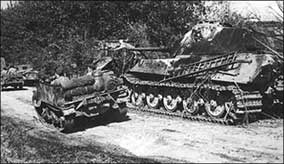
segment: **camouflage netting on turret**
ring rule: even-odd
[[[195,25],[188,33],[186,33],[184,37],[180,43],[180,47],[179,51],[177,55],[186,54],[210,54],[234,52],[245,52],[258,50],[263,49],[256,42],[253,38],[252,34],[246,29],[224,26],[218,23],[203,23]]]

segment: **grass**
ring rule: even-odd
[[[20,163],[24,162],[33,163],[55,163],[59,162],[76,163],[132,163],[156,163],[157,161],[150,159],[137,157],[129,153],[124,152],[117,148],[120,151],[114,151],[117,149],[109,149],[110,145],[105,145],[106,147],[94,144],[83,145],[77,144],[79,145],[66,144],[61,141],[71,139],[64,135],[56,135],[52,133],[43,133],[45,137],[41,137],[30,132],[36,129],[24,122],[20,121],[16,121],[12,118],[1,115],[1,163]]]

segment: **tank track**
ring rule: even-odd
[[[125,106],[125,102],[117,103],[117,94],[125,93],[125,88],[123,88],[120,86],[114,90],[106,92],[95,92],[95,93],[73,96],[74,99],[70,102],[65,102],[63,106],[55,106],[48,102],[38,103],[42,101],[37,100],[34,94],[32,101],[40,122],[55,128],[59,131],[66,132],[71,132],[76,128],[77,120],[83,117],[88,118],[97,116],[101,116],[110,111],[111,110],[115,112],[118,111],[121,116],[125,115],[127,111],[123,109]],[[108,107],[107,111],[96,112],[92,113],[92,109],[96,106],[104,105],[106,102]],[[88,110],[84,110],[78,109],[75,113],[75,108],[81,108],[82,107],[84,108],[87,107],[90,109]],[[84,102],[84,106],[78,107],[82,102]],[[124,99],[125,95],[119,95]],[[64,115],[64,111],[68,113],[67,115]],[[67,111],[73,108],[70,113]],[[112,96],[109,94],[113,94]]]
[[[151,108],[146,105],[143,107],[134,107],[133,109],[140,111],[175,117],[178,117],[186,119],[198,121],[202,121],[216,123],[227,125],[231,125],[239,123],[244,122],[246,114],[251,113],[257,113],[262,111],[262,94],[258,91],[242,91],[237,84],[219,85],[221,84],[205,83],[204,84],[198,83],[190,83],[170,82],[166,82],[160,83],[157,81],[142,80],[130,74],[127,74],[123,76],[126,81],[126,85],[130,88],[130,92],[134,86],[155,87],[166,87],[180,89],[192,89],[198,86],[202,89],[209,89],[217,91],[229,91],[233,94],[235,98],[236,108],[235,112],[232,115],[229,111],[228,114],[233,116],[229,119],[226,114],[225,118],[216,118],[208,116],[200,115],[192,115],[185,111],[170,112],[166,110],[157,109]]]
[[[186,113],[180,112],[169,112],[159,109],[155,109],[147,107],[149,106],[139,107],[135,106],[131,105],[132,106],[128,109],[133,110],[139,112],[145,112],[151,114],[156,114],[158,115],[172,117],[186,119],[186,120],[199,121],[215,123],[226,125],[233,125],[234,123],[232,119],[225,120],[223,119],[213,119],[209,117],[196,116],[192,116]]]
[[[59,131],[63,131],[64,129],[64,122],[61,118],[60,120],[57,114],[54,114],[59,111],[52,110],[54,109],[48,106],[49,105],[45,105],[40,107],[35,107],[38,118],[39,121],[43,124],[47,125],[47,126],[56,128]],[[56,120],[53,116],[52,118],[51,115],[55,115],[57,119]],[[69,119],[66,123],[70,122]]]

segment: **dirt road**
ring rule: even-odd
[[[185,162],[256,162],[283,163],[283,119],[277,120],[264,120],[253,123],[246,127],[240,127],[219,125],[208,123],[189,121],[178,119],[168,119],[150,115],[143,115],[139,113],[130,113],[129,111],[128,115],[130,119],[126,121],[110,123],[110,124],[91,127],[82,131],[78,131],[71,134],[55,133],[62,136],[72,137],[73,141],[68,141],[69,143],[96,142],[107,145],[115,145],[121,147],[116,151],[126,150],[135,155],[142,157],[168,162],[168,161]],[[36,120],[36,114],[31,105],[32,87],[26,90],[16,91],[5,91],[1,92],[1,112],[2,116],[6,116],[26,121],[37,126],[41,130],[46,131],[50,130],[55,131],[50,127],[46,127]]]

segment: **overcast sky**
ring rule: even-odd
[[[10,2],[8,1],[1,1],[1,9],[5,9],[6,8],[8,3]]]
[[[262,21],[271,21],[275,20],[275,17],[273,13],[273,10],[276,10],[276,12],[281,13],[281,12],[278,7],[276,1],[230,1],[231,10],[239,13],[245,16],[251,12],[255,13],[256,14],[260,17]]]
[[[261,19],[263,21],[271,21],[275,20],[275,18],[270,7],[271,7],[276,10],[278,10],[279,13],[281,13],[277,7],[276,1],[229,1],[231,5],[231,9],[243,15],[243,16],[247,16],[248,13],[253,12],[258,15]],[[1,8],[6,8],[8,4],[11,1],[1,1]]]

